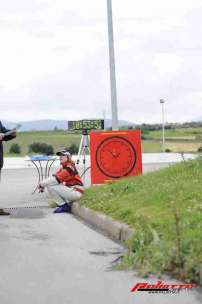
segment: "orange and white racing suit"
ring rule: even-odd
[[[79,200],[82,196],[84,192],[84,186],[80,176],[79,175],[74,162],[73,161],[69,161],[67,162],[62,164],[61,168],[54,174],[50,177],[46,179],[41,182],[40,183],[41,186],[47,190],[48,196],[52,198],[56,201],[59,206],[63,204],[65,203],[63,202],[73,202]]]

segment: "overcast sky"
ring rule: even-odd
[[[0,119],[15,121],[39,119],[76,119],[96,117],[103,117],[103,112],[109,118],[111,114],[110,97],[106,0],[0,0]],[[115,50],[119,118],[135,122],[161,122],[161,106],[159,102],[160,97],[165,99],[166,121],[172,122],[179,121],[188,121],[202,116],[202,0],[140,0],[112,0],[114,20]]]

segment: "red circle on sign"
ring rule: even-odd
[[[133,146],[130,141],[122,137],[116,136],[107,138],[102,141],[97,148],[96,155],[96,162],[98,167],[103,174],[109,177],[114,178],[119,178],[127,175],[131,173],[135,166],[137,157],[136,156],[136,152]]]

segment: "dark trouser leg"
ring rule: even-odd
[[[0,216],[6,215],[10,215],[11,214],[7,212],[2,209],[0,209]]]
[[[9,213],[4,211],[4,210],[0,208],[0,216],[5,215],[9,215]],[[0,170],[0,182],[1,180],[1,168]]]

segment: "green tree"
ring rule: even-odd
[[[54,154],[54,150],[52,146],[53,145],[49,145],[45,143],[36,142],[30,145],[29,146],[29,153],[33,152],[36,153],[41,153],[47,155],[52,155]]]
[[[77,154],[79,149],[79,147],[75,144],[71,144],[70,146],[66,148],[72,155],[75,154]]]
[[[11,145],[9,151],[9,153],[14,154],[20,154],[21,153],[21,149],[19,145],[20,144],[15,143]]]

